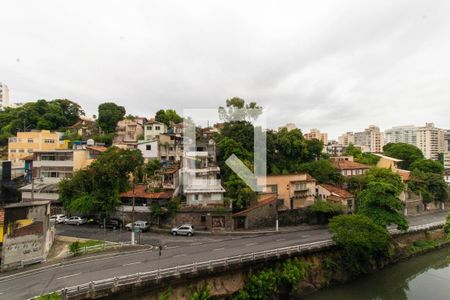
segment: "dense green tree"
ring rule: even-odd
[[[134,172],[143,162],[142,154],[137,150],[121,149],[112,147],[100,155],[88,168],[75,172],[72,178],[63,180],[59,185],[60,198],[64,206],[68,211],[84,213],[95,212],[112,212],[120,204],[119,193],[126,191],[130,188],[129,175]]]
[[[124,118],[126,111],[124,107],[116,104],[112,102],[106,102],[98,105],[98,117],[97,121],[98,125],[104,133],[111,133],[115,131],[118,122]]]
[[[442,175],[444,171],[444,166],[438,161],[427,159],[420,159],[422,160],[417,160],[413,162],[410,166],[411,171],[418,170],[427,173],[432,173]]]
[[[448,200],[449,196],[448,186],[441,174],[434,173],[428,172],[424,172],[419,169],[416,169],[412,171],[408,185],[408,187],[414,192],[421,195],[425,203],[428,203],[436,201],[439,202],[443,202]]]
[[[352,144],[350,144],[344,153],[345,156],[353,156],[356,162],[373,166],[377,164],[380,159],[380,157],[371,153],[363,153],[360,148],[355,146]]]
[[[404,143],[389,143],[383,147],[383,151],[385,155],[403,160],[398,164],[401,168],[409,170],[412,163],[418,160],[424,159],[423,154],[420,149],[413,145],[408,144]]]
[[[342,252],[342,260],[344,267],[355,275],[364,272],[369,265],[380,259],[388,257],[390,244],[390,236],[386,229],[376,223],[371,219],[362,215],[339,215],[330,220],[329,224],[329,228],[333,236],[332,238],[336,243]]]
[[[382,182],[392,184],[398,194],[404,189],[404,184],[401,176],[393,172],[389,169],[379,168],[373,167],[363,175],[359,176],[353,176],[346,179],[348,188],[355,194],[359,194],[362,190],[366,189],[370,182]]]
[[[20,131],[36,129],[59,130],[64,131],[68,127],[72,125],[78,121],[80,115],[84,115],[84,112],[78,104],[66,99],[57,99],[51,101],[43,100],[39,100],[35,102],[26,103],[22,106],[17,108],[7,108],[3,111],[0,111],[0,144],[6,145],[8,137],[16,134],[17,131]]]
[[[163,123],[167,126],[170,127],[174,124],[175,124],[179,123],[183,121],[182,117],[178,115],[176,111],[172,109],[168,109],[166,110],[160,109],[162,110],[157,111],[155,115],[155,120],[159,122]]]
[[[107,146],[111,146],[113,142],[115,136],[115,132],[110,132],[112,133],[108,133],[98,134],[93,137],[94,141],[98,143],[103,143]]]
[[[241,121],[247,120],[248,121],[256,120],[260,116],[262,112],[262,108],[255,103],[257,102],[250,102],[247,105],[243,99],[236,97],[226,100],[226,107],[219,107],[219,116],[222,120],[226,122]]]
[[[359,203],[358,214],[367,216],[373,220],[377,224],[386,228],[392,224],[396,224],[399,230],[406,230],[408,227],[408,223],[405,217],[402,213],[403,205],[399,198],[400,191],[392,184],[386,182],[375,181],[369,182],[365,190],[360,193],[358,198],[360,202]]]

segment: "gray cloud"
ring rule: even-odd
[[[223,104],[225,99],[234,96],[256,101],[269,110],[269,126],[274,127],[293,121],[304,130],[315,127],[329,132],[332,137],[349,130],[361,130],[371,123],[384,128],[396,125],[435,121],[439,126],[450,127],[448,97],[450,89],[450,39],[450,2],[444,0],[426,1],[312,1],[308,3],[296,1],[130,1],[12,1],[1,4],[3,13],[0,19],[0,79],[9,85],[13,102],[64,97],[79,102],[90,114],[95,113],[99,102],[113,100],[126,106],[128,112],[148,116],[160,108],[213,108]]]

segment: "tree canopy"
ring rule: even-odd
[[[96,212],[112,212],[120,204],[119,193],[126,191],[130,188],[129,175],[135,172],[137,168],[143,164],[143,158],[141,152],[138,150],[120,149],[113,146],[100,155],[88,168],[81,170],[75,172],[72,178],[63,180],[59,185],[60,198],[64,206],[68,211],[82,213],[86,214]]]
[[[363,153],[360,148],[355,146],[352,144],[350,144],[344,153],[344,156],[353,156],[355,161],[359,163],[370,165],[376,165],[380,159],[380,157],[371,153]]]
[[[330,220],[329,224],[329,228],[333,236],[332,238],[341,249],[344,263],[347,269],[355,275],[364,272],[364,268],[380,258],[388,257],[390,244],[390,236],[386,229],[376,223],[371,219],[362,215],[339,215]]]
[[[399,164],[401,168],[409,170],[412,163],[418,160],[424,159],[422,151],[418,148],[416,146],[404,143],[388,143],[383,147],[383,151],[385,155],[402,160]]]
[[[444,171],[444,166],[438,161],[427,159],[420,159],[422,160],[417,160],[413,162],[410,166],[411,171],[418,170],[427,173],[432,173],[442,175]]]
[[[84,112],[80,106],[76,103],[66,99],[56,99],[51,101],[41,100],[34,102],[25,103],[24,105],[17,108],[6,107],[4,111],[0,111],[0,144],[3,145],[7,144],[7,137],[17,134],[17,131],[25,131],[33,129],[59,130],[64,131],[70,126],[76,123],[81,115],[84,115]]]
[[[97,123],[103,132],[104,133],[111,133],[115,131],[118,122],[124,118],[126,111],[124,107],[116,104],[112,102],[106,102],[98,105],[98,116]]]
[[[158,111],[157,111],[155,115],[155,120],[159,122],[163,123],[167,126],[170,127],[174,124],[175,124],[179,123],[183,121],[182,117],[178,115],[176,111],[172,109],[168,109],[164,110],[162,109]]]

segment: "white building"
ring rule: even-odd
[[[185,151],[183,156],[182,175],[183,192],[186,197],[186,204],[189,206],[194,206],[223,205],[225,189],[221,186],[221,181],[219,177],[220,173],[220,169],[217,165],[215,157],[215,151],[211,150],[216,148],[213,142],[211,142],[202,146],[197,146],[195,151]]]
[[[159,144],[158,140],[154,139],[155,140],[151,140],[138,142],[137,149],[140,150],[145,160],[158,159],[160,159],[159,152]]]
[[[7,85],[1,82],[0,83],[0,111],[9,106],[9,90]]]
[[[150,121],[145,123],[144,130],[144,139],[148,141],[152,140],[162,134],[166,134],[167,132],[167,127],[164,123],[158,122],[154,120],[150,120]]]
[[[385,144],[392,143],[405,143],[413,145],[416,145],[416,133],[417,127],[413,125],[406,125],[404,126],[396,126],[385,130]]]
[[[438,160],[440,154],[446,153],[445,136],[445,130],[435,127],[434,123],[426,123],[426,125],[422,127],[418,127],[417,130],[416,145],[422,152],[427,159],[431,159]]]

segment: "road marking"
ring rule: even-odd
[[[244,246],[252,246],[258,244],[256,243],[249,243]]]
[[[213,251],[220,251],[226,249],[224,248],[218,248],[216,249],[211,250]]]
[[[287,240],[283,238],[275,240],[278,242]]]
[[[82,274],[80,273],[82,272],[70,275],[59,277],[55,279],[57,280],[63,279],[79,275]]]
[[[173,258],[180,257],[184,257],[188,255],[186,254],[181,254],[173,256]]]
[[[198,242],[190,244],[193,246],[197,245],[201,245],[204,243],[200,242]]]
[[[133,262],[131,263],[124,264],[121,266],[126,266],[138,264],[142,263],[140,262]]]

